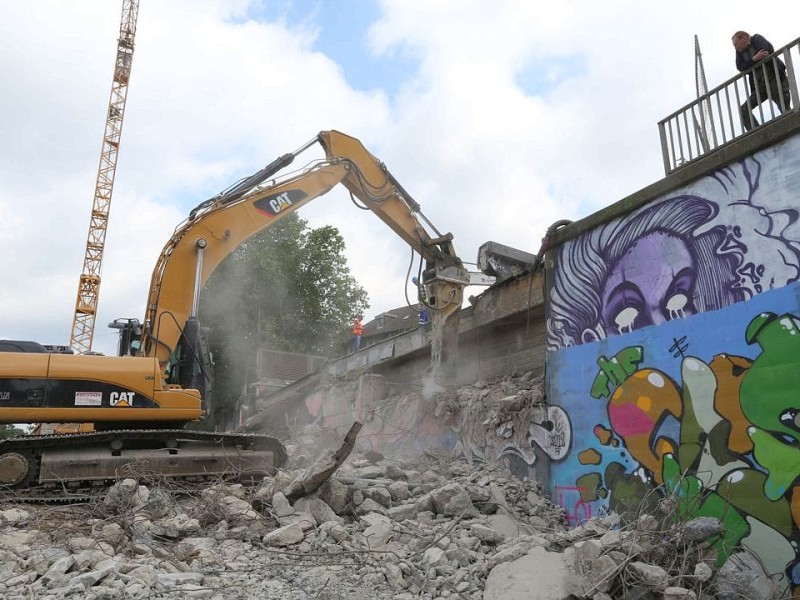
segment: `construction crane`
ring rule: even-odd
[[[79,282],[70,345],[77,353],[83,354],[91,352],[101,279],[101,269],[115,174],[133,55],[139,0],[123,0],[121,20],[116,59],[101,152],[82,273]]]

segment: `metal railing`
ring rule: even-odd
[[[758,62],[754,67],[735,76],[662,120],[658,123],[665,171],[667,175],[679,168],[725,145],[768,122],[785,114],[800,111],[800,99],[794,65],[800,65],[800,38],[779,49],[768,58]],[[777,61],[771,57],[779,58],[785,65],[785,76]],[[750,79],[755,79],[755,90],[751,91]]]

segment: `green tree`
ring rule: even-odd
[[[24,435],[25,432],[11,424],[0,424],[0,439],[5,439],[19,436]]]
[[[309,230],[307,222],[293,213],[280,220],[268,229],[244,243],[220,264],[200,295],[200,322],[210,328],[209,340],[215,361],[215,388],[213,395],[212,423],[218,426],[226,422],[243,390],[248,374],[254,368],[257,348],[264,347],[284,351],[332,356],[342,352],[352,317],[368,308],[367,293],[350,274],[344,254],[345,244],[338,230],[329,226]]]

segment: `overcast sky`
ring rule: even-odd
[[[334,128],[356,137],[385,163],[440,231],[453,233],[458,254],[474,264],[479,245],[490,240],[535,253],[548,226],[558,218],[580,219],[663,177],[657,121],[694,99],[694,35],[698,34],[710,88],[736,74],[730,36],[738,28],[765,35],[777,48],[800,36],[800,2],[777,2],[755,15],[750,1],[609,2],[517,0],[326,0],[141,0],[135,51],[105,253],[94,349],[113,354],[117,335],[105,325],[116,317],[142,317],[151,273],[165,240],[193,206],[325,130]],[[0,208],[2,267],[0,278],[0,338],[29,339],[55,344],[69,343],[78,280],[82,267],[119,27],[121,0],[0,0]],[[371,303],[366,319],[403,304],[410,250],[377,217],[354,208],[342,187],[299,211],[312,227],[333,224],[344,234],[351,272],[368,291]]]

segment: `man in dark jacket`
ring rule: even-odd
[[[737,31],[731,39],[736,52],[736,66],[740,72],[745,71],[759,63],[758,67],[748,74],[751,94],[739,109],[744,130],[748,131],[759,125],[758,121],[753,114],[753,110],[764,101],[771,100],[777,104],[781,114],[789,110],[791,96],[786,75],[786,69],[784,63],[776,57],[773,57],[774,49],[771,43],[759,34],[750,35],[743,31]]]

